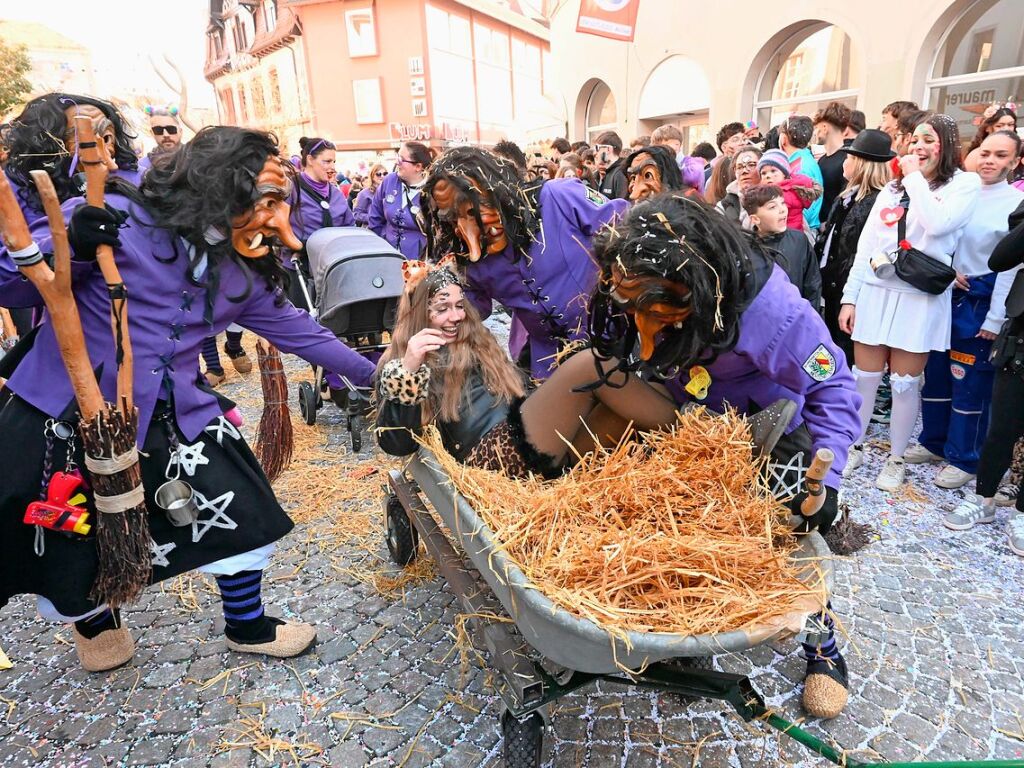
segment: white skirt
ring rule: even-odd
[[[951,323],[951,299],[949,291],[937,296],[914,290],[900,290],[865,281],[858,295],[852,340],[863,344],[893,348],[918,353],[933,351],[947,351],[950,347]]]

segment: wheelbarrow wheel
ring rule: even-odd
[[[306,424],[311,426],[316,423],[317,411],[317,396],[312,386],[309,382],[300,382],[298,390],[298,395],[300,412]]]
[[[353,452],[357,453],[361,450],[362,444],[362,428],[361,417],[358,415],[353,415],[348,417],[348,426],[351,436],[351,443]]]
[[[503,747],[504,764],[506,768],[536,768],[541,765],[544,719],[536,712],[532,713],[525,719],[519,720],[506,711],[502,717],[501,725],[504,742]]]
[[[397,565],[404,567],[411,563],[416,557],[418,544],[418,535],[401,503],[395,495],[390,495],[385,498],[386,540],[387,546],[392,559]]]

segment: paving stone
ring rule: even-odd
[[[174,741],[170,738],[151,738],[141,741],[131,748],[128,758],[128,765],[157,765],[165,762],[172,753],[174,746]]]

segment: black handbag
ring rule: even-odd
[[[950,266],[946,265],[915,248],[905,249],[901,247],[895,259],[895,272],[898,277],[919,290],[932,295],[939,295],[945,292],[957,277],[956,271]],[[901,203],[905,213],[900,217],[897,227],[899,242],[904,242],[906,237],[906,219],[909,213],[909,196],[905,191]]]

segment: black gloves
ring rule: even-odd
[[[68,237],[75,259],[79,261],[95,261],[98,246],[103,245],[117,247],[121,245],[117,231],[127,218],[126,214],[109,206],[101,208],[84,204],[74,209],[68,230]]]
[[[830,529],[838,514],[838,491],[834,488],[825,485],[825,499],[820,509],[814,516],[804,517],[800,511],[801,504],[807,497],[806,491],[800,493],[789,501],[787,505],[791,512],[799,521],[795,528],[798,533],[805,533],[817,529],[823,537]]]

